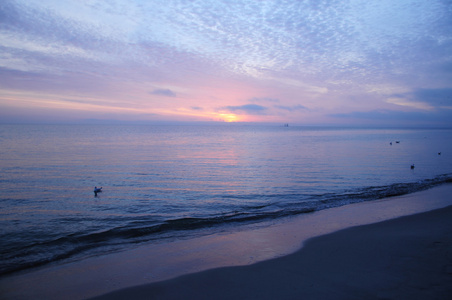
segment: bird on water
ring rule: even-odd
[[[98,189],[96,185],[94,188],[94,193],[96,197],[98,192],[99,193],[102,192],[102,187],[99,188]]]

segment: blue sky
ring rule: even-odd
[[[452,1],[439,0],[321,1],[135,1],[128,0],[100,1],[3,0],[0,5],[0,117],[3,122],[76,122],[95,119],[104,120],[158,122],[222,121],[231,122],[267,122],[307,124],[392,125],[417,125],[452,126]]]

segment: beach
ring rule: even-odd
[[[359,203],[308,214],[265,226],[254,226],[231,232],[223,232],[194,239],[180,240],[155,245],[149,244],[125,251],[62,264],[55,264],[30,271],[4,277],[0,281],[0,291],[3,299],[85,299],[98,296],[102,299],[137,299],[244,298],[289,299],[293,298],[322,299],[445,299],[452,295],[452,207],[452,184],[445,184],[438,187],[416,193],[369,202]]]
[[[102,296],[94,299],[288,299],[451,299],[452,292],[452,206],[446,208],[375,224],[351,228],[317,238],[308,241],[303,249],[291,255],[245,267],[233,267],[216,269],[161,282],[123,290]]]

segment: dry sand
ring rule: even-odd
[[[192,239],[156,244],[150,244],[123,252],[85,259],[81,261],[54,265],[0,279],[0,299],[84,299],[105,294],[102,299],[227,299],[397,299],[452,299],[452,207],[452,184],[446,184],[429,190],[398,197],[334,208],[289,219],[269,226],[244,228],[238,231],[230,231]],[[432,211],[418,216],[413,214],[427,211]],[[295,253],[305,241],[304,247]]]

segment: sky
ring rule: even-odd
[[[292,0],[253,1],[225,0],[208,1],[146,0],[1,0],[0,5],[0,123],[67,122],[247,122],[318,125],[325,124],[394,126],[452,126],[452,0],[314,0],[310,1]]]

